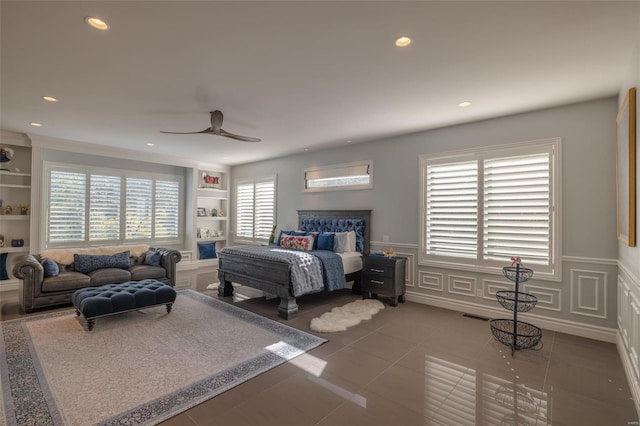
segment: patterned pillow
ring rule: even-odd
[[[57,263],[50,259],[46,258],[45,257],[42,261],[42,265],[44,270],[44,276],[47,277],[54,276],[58,276],[59,274],[59,267]]]
[[[162,254],[159,252],[153,251],[151,250],[146,252],[144,264],[154,266],[160,266],[161,262]]]
[[[285,235],[281,235],[280,246],[284,248],[305,251],[309,251],[313,250],[314,238],[313,236],[305,236]]]
[[[130,251],[126,251],[121,253],[117,253],[112,255],[96,255],[74,254],[75,271],[83,273],[88,273],[100,269],[111,268],[128,269],[130,266]]]

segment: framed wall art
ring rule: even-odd
[[[618,112],[616,119],[616,187],[617,213],[617,236],[619,240],[631,247],[636,245],[636,168],[635,152],[636,136],[636,88],[630,88]]]
[[[199,187],[202,188],[208,188],[221,189],[221,174],[217,173],[205,171],[201,171],[200,174],[201,174],[200,178]]]

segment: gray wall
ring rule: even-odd
[[[346,209],[369,208],[373,209],[372,240],[382,241],[382,235],[389,235],[392,242],[418,244],[418,220],[419,155],[424,154],[534,140],[552,137],[562,137],[563,242],[565,255],[615,259],[617,251],[615,205],[615,158],[612,137],[612,121],[615,117],[617,102],[614,97],[600,100],[500,118],[387,139],[287,157],[234,167],[231,172],[234,179],[278,173],[277,223],[279,228],[296,227],[296,209],[337,208]],[[372,190],[307,193],[302,192],[303,168],[348,162],[357,160],[374,160],[374,186]]]
[[[606,340],[615,340],[617,253],[616,224],[614,124],[618,104],[616,97],[607,98],[401,136],[243,165],[232,168],[232,179],[265,176],[277,173],[277,228],[296,228],[296,209],[373,209],[371,235],[375,248],[389,246],[409,258],[408,267],[407,290],[411,300],[493,316],[497,313],[495,291],[513,287],[501,276],[476,274],[468,271],[440,270],[417,265],[419,217],[419,155],[557,137],[562,139],[561,175],[562,183],[562,282],[530,280],[528,291],[537,295],[540,301],[531,317],[543,326]],[[358,160],[374,160],[374,182],[371,190],[306,193],[302,192],[303,168],[349,162]],[[382,243],[384,234],[389,236],[389,242]]]

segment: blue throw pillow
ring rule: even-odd
[[[217,258],[216,251],[216,242],[209,242],[205,243],[198,243],[199,257],[199,259],[208,259]]]
[[[282,235],[289,235],[292,231],[281,230],[279,233],[276,243],[277,246],[279,246],[281,245],[280,242]]]
[[[151,250],[146,252],[145,259],[144,263],[147,265],[156,266],[160,266],[161,262],[162,254],[159,252],[153,251]]]
[[[324,250],[333,251],[334,239],[334,234],[330,233],[322,233],[318,235],[317,240],[317,249],[320,250]]]
[[[96,255],[74,254],[75,271],[86,274],[95,270],[109,268],[128,269],[130,266],[130,251],[126,251],[121,253],[117,253],[112,255]]]
[[[44,276],[47,277],[54,276],[58,276],[59,274],[59,267],[57,263],[50,259],[47,258],[43,259],[42,264],[44,271]]]

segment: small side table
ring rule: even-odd
[[[375,298],[379,295],[383,295],[391,297],[391,306],[397,306],[398,302],[405,303],[405,269],[406,259],[402,257],[397,257],[367,256],[363,258],[363,266],[361,278],[361,290],[365,299],[371,297]]]

